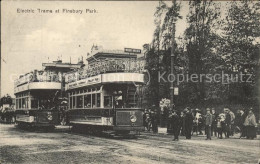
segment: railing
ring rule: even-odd
[[[29,73],[21,77],[15,81],[15,86],[18,86],[26,83],[33,82],[62,82],[62,75],[60,74],[47,72],[39,71],[35,71],[30,73]]]
[[[75,72],[67,73],[65,76],[65,82],[68,83],[73,82],[93,76],[105,73],[116,72],[131,72],[140,73],[144,72],[144,68],[145,64],[144,60],[139,60],[126,59],[122,60],[113,60],[99,61],[93,64],[86,66],[83,68]]]

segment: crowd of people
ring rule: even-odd
[[[179,136],[184,136],[188,139],[191,139],[192,135],[196,134],[197,135],[203,135],[203,129],[205,132],[206,140],[211,140],[211,137],[214,136],[220,139],[228,138],[236,133],[240,133],[239,138],[243,138],[252,139],[256,138],[256,133],[257,125],[256,118],[251,107],[249,110],[237,110],[237,113],[235,114],[228,108],[224,108],[223,113],[217,113],[213,107],[212,109],[208,108],[206,109],[206,113],[207,114],[203,115],[201,110],[197,109],[191,109],[188,107],[181,112],[174,110],[169,110],[167,125],[167,132],[174,134],[174,141],[179,140]],[[147,131],[153,130],[154,134],[158,132],[158,123],[159,121],[157,111],[149,109],[145,109],[144,114],[144,125]]]
[[[7,124],[14,123],[15,121],[15,113],[13,107],[7,108],[0,107],[0,123],[9,123]]]

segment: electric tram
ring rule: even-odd
[[[64,63],[60,60],[49,63],[43,63],[44,70],[35,70],[24,75],[22,75],[15,81],[14,92],[16,98],[15,101],[16,108],[15,112],[16,122],[18,126],[40,127],[47,127],[53,129],[55,125],[59,124],[59,116],[60,100],[63,100],[64,90],[64,73],[69,72],[73,70],[78,69],[82,67],[83,63],[73,64],[68,63]]]
[[[65,74],[65,88],[68,98],[69,109],[67,113],[70,125],[74,128],[78,128],[82,129],[100,131],[110,131],[119,134],[127,134],[131,131],[144,131],[143,122],[143,110],[141,107],[142,94],[140,92],[144,83],[144,61],[137,58],[136,54],[131,54],[119,51],[97,50],[97,47],[93,47],[98,51],[94,51],[92,46],[92,53],[87,57],[88,65],[76,71]]]

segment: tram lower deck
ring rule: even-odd
[[[140,131],[144,130],[143,123],[143,110],[140,108],[141,104],[141,98],[138,85],[125,77],[125,75],[130,76],[137,75],[135,74],[130,74],[114,73],[114,76],[122,77],[112,81],[104,80],[106,75],[101,75],[95,76],[90,79],[85,79],[67,84],[66,91],[68,93],[69,107],[67,114],[70,125],[76,127],[87,128],[91,127],[92,129],[99,130],[112,130],[118,133],[122,132],[123,133],[133,131]],[[129,81],[122,81],[122,79],[126,79]],[[88,84],[89,80],[93,83]]]
[[[54,128],[54,126],[59,124],[59,115],[57,95],[59,92],[59,90],[25,90],[25,91],[17,93],[16,94],[16,103],[15,118],[16,122],[18,125],[34,127],[49,127]]]
[[[54,128],[55,125],[59,124],[59,120],[58,111],[56,111],[48,109],[43,110],[35,109],[21,109],[15,111],[16,119],[16,123],[19,125],[24,125],[36,127],[49,127]]]

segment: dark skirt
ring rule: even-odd
[[[246,126],[246,134],[247,138],[256,138],[256,128],[253,126]]]

